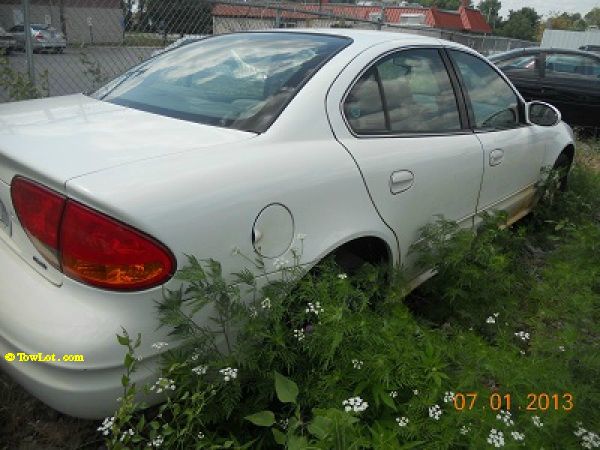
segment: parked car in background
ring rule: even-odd
[[[600,45],[585,45],[580,47],[579,46],[579,50],[592,52],[596,53],[600,53]]]
[[[0,54],[4,53],[5,54],[9,54],[16,46],[16,40],[12,34],[6,32],[4,28],[0,27]]]
[[[600,56],[593,53],[576,50],[548,49],[521,49],[494,55],[488,58],[493,62],[504,72],[517,88],[526,100],[539,100],[550,103],[560,110],[564,121],[573,126],[590,127],[600,127]]]
[[[83,354],[86,360],[76,365],[55,361],[42,364],[10,364],[0,357],[0,366],[40,399],[57,409],[76,416],[95,418],[112,413],[122,392],[123,354],[114,337],[122,328],[142,335],[145,343],[135,352],[144,364],[131,378],[139,385],[155,381],[160,350],[150,343],[169,340],[168,329],[159,328],[155,305],[165,289],[178,289],[181,282],[171,277],[190,255],[218,260],[227,275],[249,267],[240,254],[264,258],[266,271],[275,277],[297,246],[301,245],[298,263],[307,270],[333,255],[347,271],[357,261],[403,267],[415,285],[427,278],[432,272],[416,266],[410,247],[421,238],[421,228],[441,215],[467,229],[475,228],[484,212],[505,210],[510,224],[526,215],[535,206],[545,167],[569,168],[574,154],[574,134],[554,107],[540,102],[526,103],[505,76],[477,52],[457,43],[411,34],[345,29],[309,30],[250,32],[217,35],[178,47],[149,59],[108,83],[89,97],[81,94],[0,105],[0,204],[6,212],[0,226],[0,353]],[[210,326],[209,312],[199,310],[194,317],[200,326]],[[263,272],[256,274],[258,286],[268,280]]]
[[[30,31],[32,38],[33,51],[46,51],[60,53],[66,48],[66,40],[64,35],[51,26],[43,24],[31,24]],[[16,41],[17,48],[24,51],[25,49],[25,36],[24,25],[14,25],[10,30]]]

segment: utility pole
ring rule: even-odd
[[[31,30],[30,17],[30,0],[22,0],[23,13],[24,19],[23,23],[24,29],[25,44],[26,56],[29,78],[31,84],[35,87],[35,74],[33,60],[33,46]]]

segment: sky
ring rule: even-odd
[[[600,7],[600,0],[525,0],[500,0],[502,7],[500,12],[500,16],[507,17],[509,10],[518,10],[525,6],[534,8],[538,14],[548,17],[550,13],[557,12],[563,12],[574,13],[578,12],[584,15],[595,7]],[[473,2],[476,4],[479,2],[475,1]]]

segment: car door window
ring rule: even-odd
[[[600,75],[600,63],[594,59],[583,55],[563,54],[547,54],[546,58],[545,69],[546,76],[568,76],[599,79]]]
[[[410,133],[435,133],[456,131],[462,128],[455,94],[448,74],[438,51],[434,49],[415,49],[394,53],[380,60],[359,79],[349,93],[344,104],[344,113],[351,128],[358,133],[385,133],[389,134]]]
[[[466,89],[469,100],[472,120],[476,129],[503,129],[512,128],[520,125],[519,114],[519,99],[507,82],[486,62],[480,58],[464,52],[451,50],[450,52]]]
[[[504,60],[496,62],[497,67],[504,71],[511,70],[529,71],[533,73],[534,72],[536,60],[535,55],[531,54],[532,55],[521,55],[517,56]]]

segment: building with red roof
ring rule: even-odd
[[[213,29],[215,33],[265,28],[270,28],[275,25],[279,27],[316,27],[347,26],[353,21],[378,21],[383,17],[383,24],[429,27],[437,29],[479,34],[491,33],[492,29],[479,10],[467,7],[464,0],[457,11],[444,10],[433,7],[429,8],[425,7],[386,5],[373,5],[368,2],[361,4],[351,4],[329,3],[325,0],[319,4],[281,3],[277,5],[235,4],[216,3],[213,9]]]

